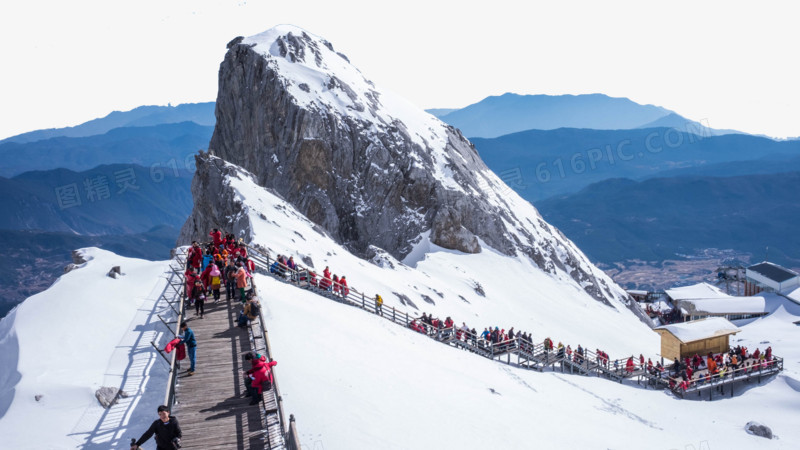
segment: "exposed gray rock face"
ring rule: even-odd
[[[250,234],[250,223],[242,208],[241,202],[235,199],[234,193],[226,178],[242,176],[241,172],[210,157],[205,152],[201,152],[195,157],[197,170],[192,181],[191,189],[195,204],[193,211],[182,228],[178,240],[178,245],[188,245],[194,240],[206,239],[209,232],[214,228],[223,229],[235,233],[237,237],[242,237],[247,241]]]
[[[113,405],[116,404],[119,398],[126,398],[129,396],[126,392],[119,389],[115,387],[101,387],[96,391],[95,395],[99,402],[103,408],[107,409]]]
[[[770,428],[757,422],[751,421],[746,424],[745,428],[748,433],[751,434],[769,439],[773,439],[773,434]]]
[[[87,262],[84,258],[81,252],[77,250],[72,250],[71,255],[73,262],[64,267],[64,272],[65,274],[74,270],[80,268]]]
[[[83,255],[80,251],[76,250],[71,251],[71,256],[74,264],[77,265],[83,264],[87,262]]]
[[[355,254],[367,259],[374,258],[378,247],[401,261],[426,232],[437,246],[469,253],[481,252],[481,242],[506,255],[526,254],[544,271],[571,277],[596,299],[606,302],[625,295],[558,231],[544,222],[534,208],[506,187],[483,163],[473,146],[457,130],[427,115],[406,112],[408,106],[381,92],[326,41],[295,27],[281,26],[255,37],[233,39],[219,71],[219,89],[216,104],[216,127],[208,151],[252,173],[258,183],[283,197]],[[179,243],[184,244],[218,226],[245,235],[248,228],[212,160],[199,156],[192,188],[196,208],[182,230]]]

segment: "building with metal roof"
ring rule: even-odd
[[[760,292],[786,292],[800,287],[800,274],[776,264],[765,261],[751,266],[746,269],[745,295],[754,295]]]

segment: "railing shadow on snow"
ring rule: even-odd
[[[98,418],[86,417],[79,420],[79,425],[83,419],[97,423],[91,432],[78,431],[68,434],[84,442],[78,447],[84,450],[107,449],[112,441],[124,441],[128,438],[118,435],[129,431],[130,423],[136,423],[137,410],[141,410],[142,423],[149,424],[158,405],[151,401],[142,401],[146,383],[153,381],[151,371],[161,358],[151,351],[156,339],[161,340],[165,336],[170,341],[177,330],[159,331],[165,324],[180,323],[183,309],[184,285],[182,267],[186,265],[177,255],[170,263],[170,270],[166,278],[166,282],[143,325],[138,326],[133,330],[139,333],[131,346],[128,364],[123,374],[120,388],[128,393],[129,398],[120,398],[116,404],[102,411]],[[175,352],[169,365],[167,399],[171,399],[169,385],[174,389]],[[138,435],[144,430],[130,430]],[[146,411],[139,409],[147,405]],[[148,358],[141,357],[149,354]]]

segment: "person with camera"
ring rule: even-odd
[[[170,415],[168,406],[162,405],[157,408],[159,419],[155,420],[144,434],[135,443],[132,438],[130,450],[137,450],[155,434],[156,450],[173,450],[181,448],[181,444],[182,432],[177,420],[174,416]]]

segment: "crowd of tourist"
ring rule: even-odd
[[[721,378],[737,370],[750,371],[768,367],[773,360],[771,346],[761,353],[759,349],[750,354],[745,347],[737,346],[728,352],[714,355],[710,354],[705,358],[696,355],[683,361],[676,360],[668,371],[660,361],[653,362],[642,355],[613,360],[604,350],[596,349],[592,352],[579,345],[575,349],[560,342],[555,346],[551,338],[547,337],[539,344],[534,344],[531,333],[515,331],[513,326],[507,331],[496,326],[485,327],[482,333],[462,322],[462,326],[456,326],[452,318],[448,316],[443,320],[435,317],[431,314],[424,313],[419,317],[411,320],[409,327],[414,330],[440,340],[454,339],[466,342],[476,348],[486,350],[491,348],[494,354],[502,353],[510,350],[519,350],[548,363],[567,361],[593,368],[600,368],[623,377],[634,375],[644,375],[665,380],[673,389],[688,389],[693,383],[701,384],[716,376]]]
[[[247,324],[259,317],[260,304],[254,294],[252,275],[255,269],[254,261],[249,258],[247,248],[230,233],[223,235],[221,231],[215,228],[209,234],[211,241],[203,244],[193,241],[187,252],[185,276],[185,292],[187,303],[187,310],[194,306],[196,318],[203,319],[205,314],[205,301],[212,298],[215,304],[221,299],[221,293],[224,287],[226,300],[239,300],[243,305],[236,323],[239,327],[246,328]],[[244,355],[252,367],[243,374],[248,397],[252,397],[250,404],[254,405],[263,400],[263,391],[271,389],[274,382],[271,369],[277,362],[267,360],[266,356],[252,352]],[[181,324],[182,334],[168,345],[166,350],[169,351],[178,344],[186,344],[189,348],[188,354],[192,363],[186,375],[192,376],[195,372],[195,349],[198,341],[186,321]]]
[[[676,358],[669,369],[669,384],[672,389],[685,391],[693,386],[711,382],[716,377],[720,379],[731,376],[735,373],[747,374],[756,370],[769,368],[775,362],[770,345],[763,353],[758,348],[751,354],[745,346],[737,346],[724,353],[709,353],[704,357],[697,354],[690,358],[686,357],[682,360]],[[660,373],[665,372],[662,367]]]
[[[315,272],[313,268],[303,268],[297,265],[292,256],[287,259],[284,255],[279,255],[271,265],[269,271],[273,274],[278,275],[293,282],[306,282],[315,288],[330,292],[337,296],[346,297],[349,295],[350,291],[346,277],[343,274],[340,278],[337,274],[332,274],[330,269],[327,265],[322,273],[321,277]]]
[[[607,353],[599,349],[592,353],[579,344],[576,349],[559,341],[556,346],[550,337],[546,337],[540,344],[535,344],[531,333],[516,331],[513,326],[507,330],[496,326],[485,327],[483,331],[479,333],[475,328],[471,328],[463,321],[461,326],[456,326],[452,318],[448,316],[442,320],[424,312],[421,317],[412,319],[409,324],[410,328],[418,332],[429,335],[439,340],[449,340],[453,338],[467,343],[481,350],[491,349],[495,354],[518,349],[536,358],[541,359],[548,363],[564,360],[570,361],[580,364],[591,362],[610,371],[613,364],[615,371],[627,370],[620,367],[619,361],[611,361]]]
[[[186,297],[190,305],[195,307],[195,315],[202,319],[205,313],[205,301],[211,296],[215,303],[220,300],[222,287],[225,286],[226,300],[237,299],[244,304],[247,300],[248,283],[255,268],[254,262],[248,256],[246,247],[238,242],[233,234],[226,234],[224,238],[221,232],[215,228],[210,233],[212,240],[203,247],[197,241],[193,241],[187,253],[187,265],[185,274],[186,286]]]

